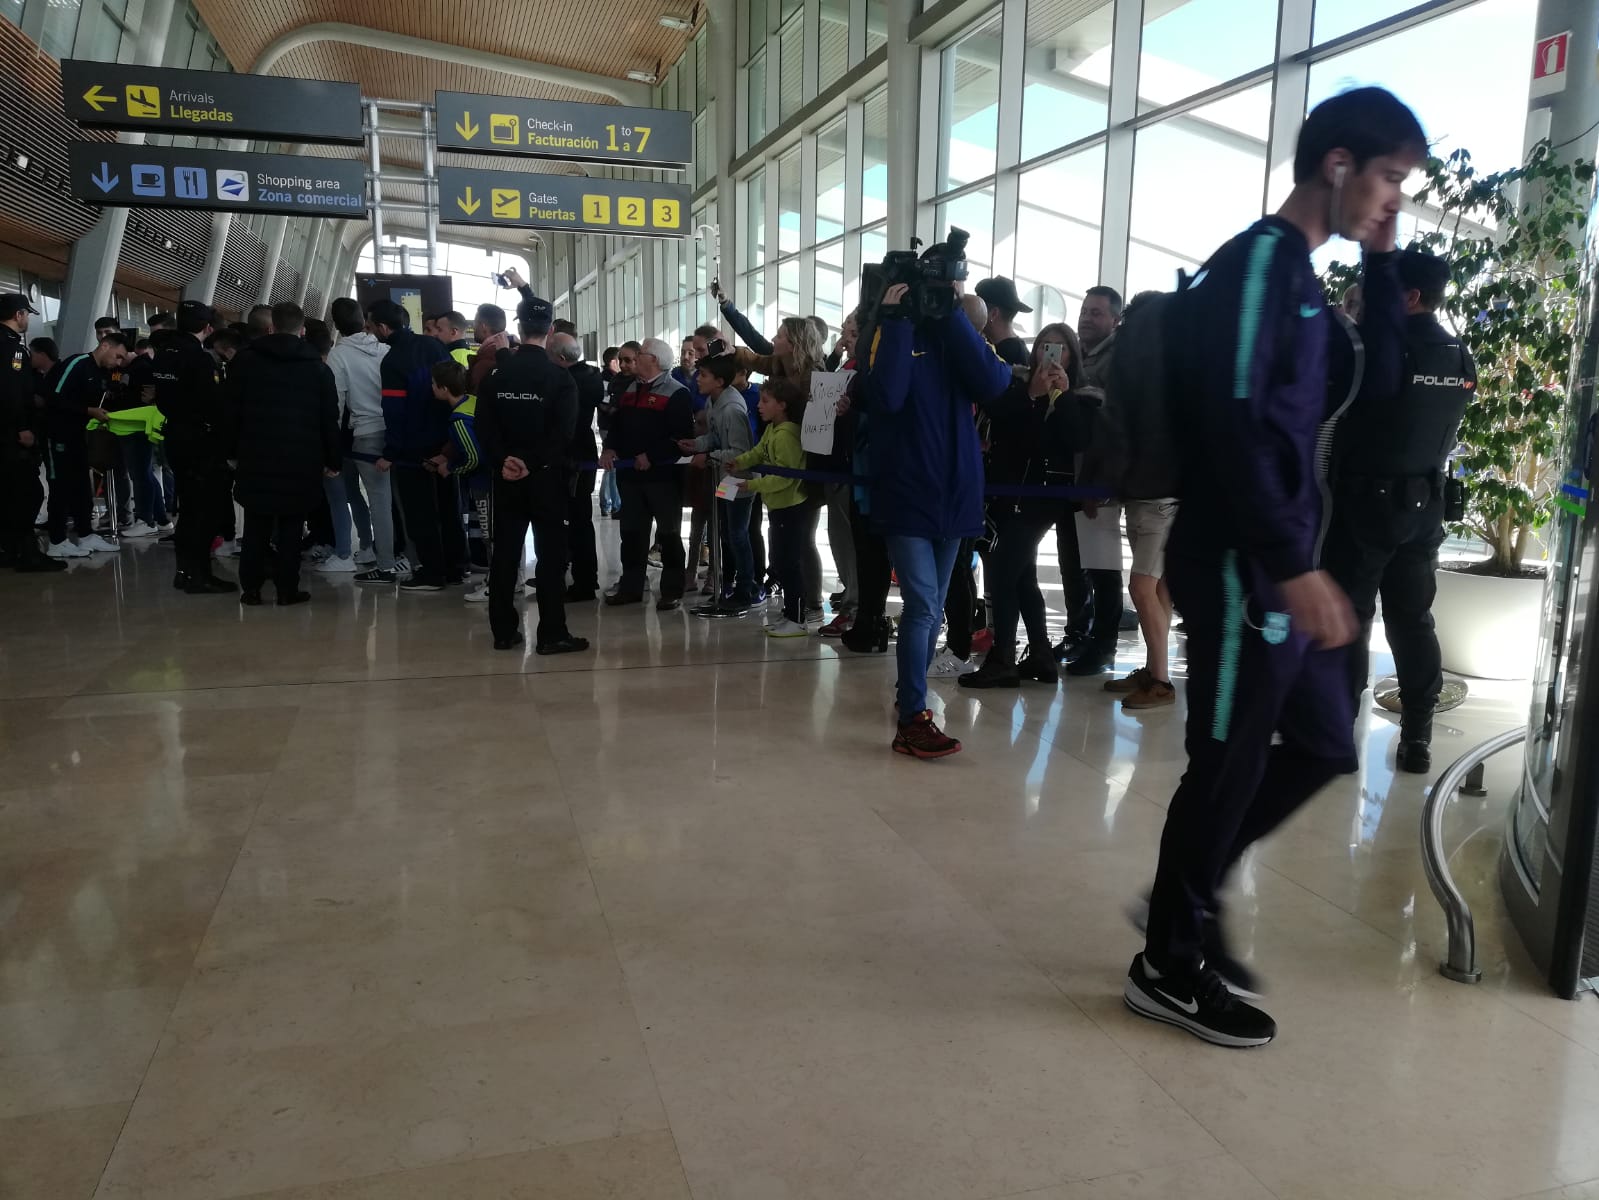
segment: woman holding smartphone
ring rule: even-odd
[[[989,486],[1070,484],[1075,456],[1082,443],[1082,424],[1077,412],[1085,397],[1099,394],[1082,383],[1080,346],[1076,333],[1063,323],[1046,326],[1036,337],[1028,370],[987,410],[991,420],[987,476]],[[1037,550],[1042,537],[1059,519],[1072,519],[1066,501],[1042,497],[995,496],[988,503],[988,521],[993,533],[987,568],[993,608],[994,644],[979,670],[959,678],[959,686],[975,688],[1018,687],[1023,679],[1054,684],[1059,676],[1047,633],[1044,602],[1037,580]],[[1018,621],[1025,623],[1028,639],[1027,654],[1018,663],[1015,644]]]

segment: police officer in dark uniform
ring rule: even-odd
[[[591,468],[576,470],[568,505],[568,542],[572,584],[565,597],[570,603],[595,600],[599,593],[598,557],[591,502],[598,473]],[[605,399],[605,384],[599,369],[582,359],[582,346],[574,335],[557,329],[549,340],[547,348],[552,360],[569,373],[577,389],[578,409],[574,427],[573,462],[593,463],[599,454],[594,431],[596,412]]]
[[[35,404],[36,380],[26,336],[30,317],[37,312],[22,293],[0,294],[0,563],[20,571],[44,572],[64,570],[66,564],[43,554],[33,528],[40,501],[38,467],[44,439],[41,415]]]
[[[175,476],[182,507],[175,534],[177,569],[172,586],[189,594],[233,594],[238,585],[213,573],[211,545],[230,523],[231,500],[224,442],[222,370],[203,344],[214,328],[214,314],[209,306],[199,301],[184,301],[176,314],[176,331],[167,334],[151,368],[154,401],[167,421],[164,430],[166,452]]]
[[[572,636],[566,625],[567,516],[572,483],[572,449],[578,408],[577,389],[569,373],[551,361],[545,346],[554,321],[550,302],[534,296],[521,301],[516,312],[522,344],[483,384],[477,398],[476,431],[491,476],[494,532],[489,581],[489,616],[496,650],[512,650],[524,643],[514,599],[525,536],[531,523],[537,558],[535,581],[539,618],[535,649],[541,656],[588,650],[589,641]]]
[[[1432,617],[1438,552],[1444,538],[1446,465],[1457,440],[1459,424],[1476,385],[1476,367],[1459,338],[1436,319],[1451,273],[1445,260],[1413,247],[1398,257],[1399,286],[1404,295],[1403,370],[1397,381],[1368,377],[1339,427],[1335,449],[1336,490],[1323,565],[1348,594],[1365,633],[1350,649],[1350,685],[1357,698],[1368,683],[1370,629],[1380,594],[1386,632],[1395,660],[1401,699],[1401,731],[1395,764],[1403,771],[1422,774],[1429,770],[1433,712],[1443,685],[1441,657]],[[1368,337],[1384,336],[1368,319],[1361,327]]]

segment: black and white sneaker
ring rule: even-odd
[[[1215,971],[1235,995],[1248,1000],[1258,999],[1264,994],[1265,986],[1256,972],[1233,955],[1228,945],[1218,916],[1207,916],[1202,927],[1202,941],[1201,946],[1205,968]]]
[[[1274,1039],[1277,1025],[1269,1015],[1235,997],[1216,970],[1206,968],[1195,975],[1152,976],[1142,953],[1132,961],[1124,989],[1125,1004],[1138,1015],[1179,1027],[1212,1044],[1236,1049],[1263,1046]]]

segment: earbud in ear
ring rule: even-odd
[[[1344,165],[1339,165],[1335,168],[1334,181],[1336,187],[1342,187],[1344,183],[1347,169]]]

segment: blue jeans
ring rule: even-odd
[[[157,526],[166,524],[168,520],[161,483],[156,472],[153,448],[144,434],[130,434],[119,438],[133,494],[135,519]]]
[[[356,461],[347,458],[342,465],[342,478],[345,496],[353,522],[354,530],[361,550],[368,550],[373,548],[373,533],[369,507],[360,487],[360,479]]]
[[[731,590],[737,598],[747,603],[753,603],[759,583],[753,576],[753,554],[749,536],[750,514],[754,496],[746,493],[733,500],[718,499],[719,512],[718,517],[729,561],[723,565],[723,591]]]
[[[600,506],[603,513],[610,513],[619,512],[621,505],[621,499],[616,477],[616,471],[612,469],[603,472],[600,484]]]
[[[884,538],[899,583],[903,605],[897,645],[897,697],[901,723],[908,723],[926,709],[926,672],[937,652],[945,599],[953,566],[960,546],[960,538],[938,540],[890,534]]]
[[[351,556],[351,515],[344,480],[342,475],[323,478],[324,491],[328,502],[334,538],[334,552],[337,557],[344,558]]]

